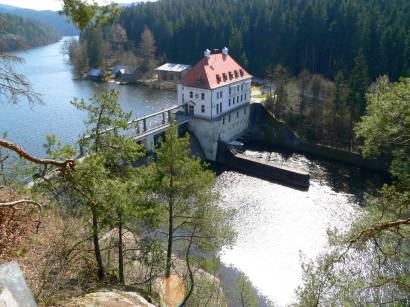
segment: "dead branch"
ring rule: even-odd
[[[380,224],[378,224],[370,228],[364,230],[355,238],[350,241],[352,244],[363,239],[366,239],[373,234],[379,232],[393,228],[399,228],[404,225],[410,225],[410,218],[408,219],[401,219],[384,223]]]
[[[13,208],[19,205],[24,204],[29,204],[37,206],[41,211],[43,207],[43,206],[39,203],[33,200],[29,200],[23,199],[24,200],[20,200],[9,202],[3,202],[5,203],[0,202],[0,208],[3,207],[9,208]]]
[[[74,169],[75,161],[73,160],[67,160],[61,161],[49,159],[42,159],[35,157],[32,156],[21,148],[21,147],[4,139],[0,139],[0,146],[15,152],[16,153],[22,158],[27,160],[36,164],[47,166],[54,166],[59,168],[63,170],[64,171],[69,171]]]

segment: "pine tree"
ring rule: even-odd
[[[178,138],[176,127],[172,127],[166,134],[164,139],[156,150],[157,158],[154,168],[155,186],[154,190],[161,200],[160,204],[166,216],[167,238],[167,249],[165,271],[166,280],[171,276],[172,272],[174,245],[176,239],[184,245],[186,256],[186,263],[190,278],[190,289],[187,294],[184,303],[188,300],[195,287],[195,274],[192,267],[193,260],[191,255],[193,248],[199,248],[204,251],[210,251],[214,253],[222,247],[233,242],[234,233],[231,227],[232,219],[232,212],[221,209],[217,204],[218,196],[213,190],[215,182],[215,175],[204,167],[198,159],[189,156],[189,137]]]
[[[277,65],[274,70],[273,75],[273,80],[275,81],[276,91],[275,93],[276,95],[274,110],[274,112],[276,116],[280,116],[284,111],[287,102],[287,98],[286,85],[290,78],[290,75],[288,71],[285,67],[281,65]]]
[[[156,45],[154,37],[150,29],[146,26],[141,34],[139,46],[137,51],[137,55],[140,60],[139,71],[143,77],[152,77],[153,71],[157,64],[156,53]]]
[[[91,27],[93,28],[88,29],[85,34],[87,50],[88,62],[88,66],[91,68],[100,68],[103,63],[104,56],[103,49],[103,37],[101,32],[99,28]]]

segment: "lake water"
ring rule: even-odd
[[[23,101],[17,105],[12,105],[0,102],[0,133],[6,131],[10,140],[19,142],[28,151],[36,155],[45,155],[42,146],[46,135],[54,134],[63,142],[72,144],[84,130],[85,113],[78,110],[69,103],[75,97],[87,99],[93,96],[98,86],[102,86],[90,81],[81,81],[72,79],[71,67],[61,53],[62,42],[54,44],[17,53],[15,54],[24,59],[24,64],[17,66],[17,70],[26,76],[32,84],[35,91],[40,94],[43,104],[30,106]],[[114,88],[119,91],[121,105],[124,110],[133,112],[133,118],[160,110],[168,106],[176,104],[176,93],[171,91],[158,91],[146,88],[131,86],[123,86],[111,84],[107,87]]]
[[[222,259],[227,266],[231,265],[246,274],[260,293],[281,306],[291,303],[294,299],[294,291],[301,282],[301,255],[311,258],[326,250],[328,245],[326,231],[330,227],[346,228],[358,214],[364,193],[374,191],[380,181],[377,175],[355,168],[320,161],[300,155],[259,148],[247,151],[248,155],[255,156],[311,172],[312,177],[310,190],[306,192],[296,190],[224,169],[219,170],[217,189],[221,192],[222,200],[221,205],[238,210],[235,224],[239,239],[232,250],[223,250]],[[43,105],[27,106],[23,101],[18,106],[0,103],[0,132],[8,131],[10,140],[17,142],[30,152],[37,155],[45,155],[42,146],[46,135],[55,134],[61,141],[72,144],[84,130],[85,114],[73,107],[69,102],[74,97],[87,99],[92,96],[98,85],[93,82],[72,80],[71,69],[60,51],[62,42],[18,53],[26,62],[18,68],[32,82],[34,89],[42,95]],[[133,111],[133,118],[159,110],[176,103],[176,93],[172,92],[152,90],[133,86],[121,86],[113,84],[109,86],[119,90],[121,106],[128,111]]]

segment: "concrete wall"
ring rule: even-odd
[[[314,156],[320,158],[331,160],[380,172],[387,173],[389,163],[385,160],[377,159],[364,159],[360,154],[316,144],[310,144],[301,142],[296,134],[284,123],[274,118],[265,108],[261,103],[250,103],[250,110],[249,128],[247,134],[248,136],[247,141],[252,142],[256,142],[268,145],[278,146],[288,150]]]
[[[289,168],[278,166],[266,161],[260,160],[240,154],[234,154],[225,143],[221,142],[218,147],[217,162],[230,167],[239,171],[262,179],[280,183],[288,186],[305,190],[309,188],[310,182],[310,176],[308,173]]]
[[[189,124],[189,129],[198,138],[204,153],[207,160],[214,161],[215,162],[218,148],[218,142],[221,141],[228,143],[243,135],[246,130],[247,130],[249,122],[249,113],[250,115],[249,104],[230,111],[216,120],[210,120],[198,118],[194,118]]]

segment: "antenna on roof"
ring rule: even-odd
[[[228,56],[229,52],[229,49],[226,47],[225,46],[222,50],[222,53],[226,56]]]
[[[211,51],[208,49],[207,48],[204,52],[204,56],[209,59],[211,55]]]

